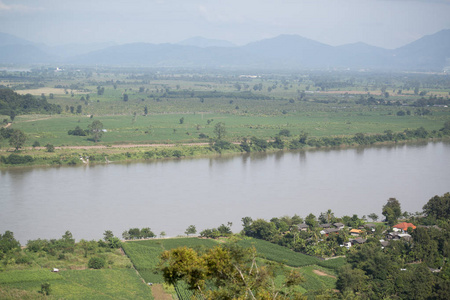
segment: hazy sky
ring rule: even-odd
[[[296,34],[331,45],[339,45],[361,41],[369,44],[386,48],[395,48],[406,44],[428,34],[432,34],[443,29],[450,29],[450,0],[257,0],[72,0],[0,0],[0,31],[33,41],[53,45],[72,43],[108,42],[127,43],[131,42],[170,43],[197,36],[227,40],[240,45],[250,42],[283,34]]]

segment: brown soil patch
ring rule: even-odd
[[[152,294],[155,300],[173,300],[172,296],[164,291],[162,284],[154,284],[151,286]]]
[[[314,269],[313,272],[318,275],[320,276],[324,276],[333,278],[337,278],[335,276],[331,275],[328,274],[322,271]]]
[[[62,88],[55,88],[45,87],[43,88],[34,89],[20,90],[16,90],[15,92],[22,95],[29,94],[37,96],[40,96],[43,92],[47,97],[51,92],[55,95],[64,95],[66,91]],[[79,94],[87,94],[87,92],[83,92],[75,90],[73,90],[74,93]],[[68,89],[66,89],[70,92],[72,90]]]
[[[354,95],[365,95],[369,93],[372,95],[376,95],[380,96],[382,94],[378,91],[368,91],[370,92],[364,91],[318,91],[314,93],[323,94],[340,94],[345,95],[343,94]]]
[[[73,270],[82,270],[89,269],[85,266],[69,266],[68,269]]]

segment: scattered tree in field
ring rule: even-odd
[[[34,141],[32,145],[33,148],[38,147],[40,147],[40,145],[39,141]]]
[[[144,108],[144,115],[148,115],[148,108],[146,105]]]
[[[106,241],[107,241],[114,237],[114,235],[112,231],[110,230],[105,230],[105,232],[103,234],[104,238],[102,238]]]
[[[55,147],[51,144],[48,144],[44,147],[46,147],[46,151],[49,152],[53,152],[55,151]]]
[[[129,100],[128,94],[123,94],[123,101],[126,102]]]
[[[183,117],[179,119],[179,124],[183,124],[184,122],[184,117]]]
[[[13,232],[9,231],[5,231],[4,235],[0,234],[0,260],[2,260],[9,255],[20,250],[20,244],[14,237],[14,236]],[[6,259],[3,263],[7,263]]]
[[[106,260],[100,257],[93,257],[91,258],[90,258],[88,263],[88,267],[94,269],[99,269],[103,268],[106,264]]]
[[[105,88],[100,86],[98,86],[97,89],[97,95],[103,95],[105,90]]]
[[[279,135],[282,136],[290,137],[291,135],[290,131],[287,129],[282,129],[281,131],[280,129]]]
[[[27,139],[25,133],[18,129],[14,129],[12,133],[9,138],[9,144],[13,147],[14,147],[17,152],[25,143]]]
[[[141,237],[144,238],[152,238],[157,236],[151,231],[152,230],[148,227],[144,228],[142,228],[140,234]]]
[[[377,214],[373,213],[372,213],[367,216],[371,219],[372,219],[372,221],[376,222],[378,220],[379,216]]]
[[[94,142],[96,142],[102,137],[103,133],[102,128],[103,130],[103,125],[101,121],[95,120],[88,127],[88,129],[91,135],[93,136]]]
[[[166,235],[165,231],[161,231],[163,232],[160,232],[160,237],[163,238],[166,236]]]
[[[186,235],[188,236],[192,234],[196,234],[197,231],[195,225],[189,225],[185,232]]]
[[[86,241],[88,240],[81,239],[79,243],[77,244],[83,249],[84,253],[84,257],[86,258],[88,256],[89,252],[90,251],[95,252],[98,246],[98,244],[97,242],[93,240],[94,241]]]
[[[69,130],[68,133],[68,135],[81,136],[87,136],[85,135],[89,134],[89,130],[84,130],[79,127],[80,126],[75,126],[77,127],[73,130]]]
[[[50,295],[51,291],[52,291],[51,286],[52,285],[48,282],[46,282],[41,284],[41,290],[39,292],[44,295]]]
[[[78,105],[76,111],[77,114],[81,114],[82,112],[82,106],[80,105]]]
[[[224,123],[222,122],[220,122],[216,124],[214,128],[214,133],[216,136],[218,140],[220,140],[225,137],[226,133],[226,128]]]
[[[129,240],[131,238],[129,232],[128,231],[124,231],[122,234],[122,238],[125,240]]]

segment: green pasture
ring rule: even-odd
[[[209,142],[207,138],[199,139],[199,133],[214,138],[214,126],[219,122],[224,122],[227,132],[225,139],[232,141],[239,141],[244,137],[256,137],[266,139],[274,138],[283,129],[288,129],[293,137],[305,131],[311,137],[353,135],[360,132],[366,134],[382,133],[386,130],[401,132],[408,128],[413,129],[423,127],[427,130],[439,130],[446,121],[450,120],[450,114],[442,110],[435,110],[432,115],[424,116],[397,116],[396,111],[400,108],[394,108],[390,110],[382,109],[358,109],[319,111],[300,111],[284,114],[273,115],[214,113],[185,113],[138,115],[110,115],[89,117],[85,115],[74,115],[66,114],[50,116],[38,115],[31,115],[17,116],[12,128],[22,129],[28,136],[27,146],[31,146],[35,140],[43,146],[49,143],[55,146],[72,145],[70,146],[94,145],[89,136],[76,136],[68,135],[68,130],[73,130],[77,126],[85,130],[95,120],[101,121],[107,131],[103,135],[99,144],[122,144]],[[179,124],[182,117],[183,123]]]
[[[215,240],[194,238],[175,238],[173,239],[162,239],[154,240],[134,241],[130,241],[123,244],[123,248],[126,253],[142,277],[146,282],[161,283],[163,282],[162,275],[156,272],[156,266],[158,265],[160,256],[163,251],[185,246],[191,248],[197,249],[214,247],[217,243]]]
[[[348,263],[345,257],[339,257],[337,258],[330,259],[322,261],[321,261],[317,264],[319,265],[326,268],[330,269],[337,270],[341,267]]]
[[[254,246],[256,248],[258,255],[265,259],[281,263],[289,266],[296,267],[301,267],[319,263],[318,258],[299,253],[285,247],[262,240],[250,238],[248,239],[239,240],[238,245],[245,247],[250,247]]]
[[[50,283],[51,289],[50,299],[153,299],[150,288],[142,282],[135,270],[131,269],[105,269],[101,270],[73,270],[61,271],[57,274],[51,273],[50,270],[28,270],[4,272],[0,273],[0,289],[3,287],[14,288],[31,292],[35,292],[36,297],[39,296],[38,291],[40,291],[42,283],[46,282]],[[15,279],[14,282],[5,282],[2,277],[11,275]],[[47,275],[47,273],[52,274],[52,276]]]
[[[319,266],[315,265],[306,266],[299,269],[299,271],[303,276],[305,280],[301,285],[304,288],[309,291],[319,290],[334,289],[336,288],[336,274],[329,269],[323,268]],[[318,270],[330,276],[319,275],[313,271]]]
[[[107,131],[100,140],[100,144],[129,144],[207,142],[208,138],[199,139],[199,134],[214,138],[214,126],[219,122],[224,122],[227,130],[226,140],[239,141],[244,137],[254,137],[271,140],[283,129],[288,129],[294,137],[305,131],[311,137],[352,135],[356,133],[373,134],[389,130],[396,132],[423,127],[429,131],[440,129],[446,121],[450,121],[450,111],[444,107],[426,107],[431,113],[424,116],[416,114],[417,107],[396,105],[365,105],[357,104],[358,99],[370,93],[378,100],[400,101],[409,106],[422,97],[413,93],[414,88],[406,87],[403,76],[388,76],[374,75],[356,76],[349,74],[319,74],[287,75],[267,74],[254,78],[244,77],[234,74],[191,74],[180,72],[172,74],[158,74],[150,70],[103,70],[89,74],[81,72],[50,74],[45,81],[41,81],[39,91],[49,91],[43,94],[49,102],[61,106],[62,113],[58,115],[17,115],[12,128],[22,129],[28,136],[27,147],[38,141],[42,146],[49,144],[56,146],[69,145],[77,146],[94,144],[88,137],[70,136],[66,133],[78,126],[85,130],[95,119],[101,121]],[[422,91],[448,98],[448,89],[444,82],[440,84],[423,84]],[[21,94],[29,92],[41,97],[35,90],[20,90]],[[390,93],[389,99],[381,95],[381,88]],[[19,86],[31,78],[16,79]],[[103,94],[97,94],[97,87],[105,88]],[[411,112],[403,116],[397,116],[398,111]],[[395,93],[402,88],[402,96]],[[253,88],[261,84],[262,90]],[[128,101],[124,101],[124,94],[128,95]],[[76,113],[78,106],[82,113]],[[7,146],[4,140],[0,146]],[[432,80],[425,76],[424,81]]]

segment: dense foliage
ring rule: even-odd
[[[343,295],[354,295],[361,299],[381,299],[385,298],[404,299],[447,299],[450,292],[450,268],[449,264],[450,246],[450,222],[445,212],[449,194],[432,197],[424,207],[425,216],[414,217],[410,220],[419,225],[411,233],[411,240],[390,241],[388,246],[383,248],[377,239],[368,239],[365,244],[357,246],[351,248],[347,255],[348,266],[342,267],[339,272],[337,287]],[[399,208],[399,203],[390,199],[385,207]]]
[[[290,288],[299,284],[303,279],[299,272],[294,270],[287,271],[286,279],[281,287],[276,287],[274,280],[274,269],[268,266],[256,264],[256,250],[252,248],[243,248],[233,243],[227,243],[209,249],[204,253],[199,253],[191,248],[183,247],[163,252],[161,256],[160,269],[166,282],[177,286],[180,281],[184,281],[190,290],[203,299],[302,299],[302,295]],[[189,299],[189,297],[183,296],[179,293],[178,298],[183,299]]]
[[[57,105],[48,103],[45,98],[37,98],[29,94],[25,95],[21,95],[16,93],[10,89],[0,88],[0,115],[9,115],[13,120],[15,115],[21,114],[32,113],[61,113],[61,107]]]

